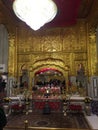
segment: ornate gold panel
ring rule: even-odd
[[[61,65],[64,69],[66,65],[69,66],[71,75],[75,75],[75,69],[74,65],[76,60],[83,60],[87,61],[87,56],[86,49],[87,51],[86,30],[86,25],[85,21],[81,20],[82,21],[79,21],[77,25],[73,27],[63,28],[59,28],[43,30],[38,30],[40,31],[35,32],[29,29],[28,31],[25,27],[23,30],[23,28],[19,30],[19,34],[18,51],[18,66],[21,62],[21,64],[25,63],[30,65],[28,66],[32,66],[32,68],[36,68],[34,67],[35,65],[37,69],[38,67],[38,65],[33,63],[39,61],[40,65],[43,65],[42,60],[49,59],[58,59],[59,61],[62,60],[64,64],[62,65],[59,62],[59,65],[60,67]],[[45,60],[44,65],[47,64],[48,61],[46,61]],[[51,62],[49,62],[48,65],[50,64],[51,66]],[[79,34],[78,32],[79,30]],[[77,51],[77,55],[76,53]]]
[[[64,28],[53,28],[41,30],[34,32],[32,29],[20,27],[17,32],[17,36],[12,36],[10,35],[9,39],[10,43],[9,52],[10,56],[9,61],[9,70],[12,75],[15,75],[17,69],[17,77],[19,77],[21,73],[21,65],[26,64],[30,75],[30,79],[31,79],[35,72],[42,68],[46,67],[50,67],[55,68],[61,71],[65,77],[69,75],[76,75],[77,68],[78,64],[82,63],[84,65],[85,69],[86,75],[91,75],[95,74],[96,70],[96,66],[95,65],[97,61],[96,60],[96,45],[95,36],[94,32],[88,33],[90,29],[89,29],[85,20],[78,20],[78,22],[76,26]],[[14,61],[16,57],[17,61]]]
[[[96,39],[96,35],[95,28],[90,28],[89,31],[89,68],[93,68],[91,69],[89,69],[89,73],[92,75],[97,75],[98,70],[97,72],[97,66],[96,66],[98,61],[97,60],[97,52],[96,43],[97,45]]]
[[[98,52],[98,49],[96,48],[98,48],[96,44],[98,44],[96,40],[96,31],[98,24],[98,8],[97,4],[98,6],[98,1],[96,0],[93,1],[93,6],[92,6],[88,19],[87,17],[88,27],[88,38],[87,36],[88,40],[87,38],[89,44],[88,47],[88,58],[89,56],[88,61],[88,67],[89,75],[98,75],[98,54],[97,56]]]
[[[9,76],[15,76],[16,78],[17,74],[17,48],[15,42],[15,36],[10,34],[9,35],[9,62],[8,66]]]

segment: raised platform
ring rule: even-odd
[[[62,95],[47,95],[49,96],[41,95],[43,96],[39,95],[33,95],[32,99],[30,101],[31,106],[30,104],[31,109],[38,111],[43,111],[44,107],[45,109],[46,103],[52,112],[54,111],[57,112],[63,111],[63,105],[64,107]],[[86,108],[84,107],[85,105],[84,101],[85,97],[82,97],[78,95],[69,96],[71,95],[68,96],[68,95],[66,96],[70,98],[67,99],[69,100],[68,103],[69,101],[72,109],[73,105],[75,108],[79,106],[81,106],[81,110],[82,109]],[[11,100],[11,104],[12,106],[16,105],[15,106],[21,102],[21,104],[25,104],[24,97],[23,95],[18,95],[14,97],[9,97]]]

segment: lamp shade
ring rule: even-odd
[[[15,0],[13,3],[13,8],[14,12],[18,18],[25,22],[28,25],[34,30],[38,30],[40,28],[45,24],[53,20],[57,13],[57,7],[55,3],[51,0]]]

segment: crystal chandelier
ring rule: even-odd
[[[45,24],[53,20],[57,13],[57,7],[55,3],[51,0],[14,0],[13,4],[13,8],[14,12],[18,18],[19,18],[32,28],[33,30],[37,30],[39,29]]]

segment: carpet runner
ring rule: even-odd
[[[85,118],[83,113],[68,113],[67,116],[63,116],[65,115],[62,113],[53,113],[47,114],[32,112],[34,113],[29,113],[28,115],[19,113],[20,114],[13,114],[9,116],[7,125],[6,126],[6,127],[9,126],[11,127],[12,126],[16,127],[15,126],[23,127],[24,125],[24,121],[27,120],[28,120],[29,124],[27,125],[34,127],[43,127],[58,128],[68,128],[83,129],[90,129],[90,128]]]

